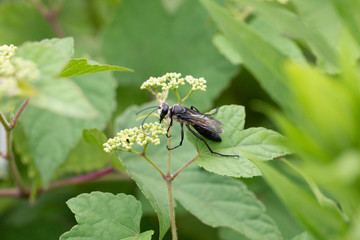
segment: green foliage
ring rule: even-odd
[[[270,130],[262,128],[251,128],[244,130],[245,118],[245,112],[243,107],[233,105],[220,107],[216,115],[216,119],[224,123],[222,128],[225,133],[220,135],[223,139],[221,143],[209,142],[209,146],[215,151],[224,154],[235,154],[241,156],[238,158],[229,158],[225,159],[221,156],[210,153],[204,143],[188,132],[187,136],[189,139],[195,146],[200,155],[197,162],[200,166],[211,172],[221,175],[236,177],[251,177],[261,175],[260,171],[256,168],[252,162],[252,160],[271,160],[277,157],[289,154],[291,152],[284,146],[285,140],[280,134]]]
[[[132,70],[123,67],[107,65],[92,64],[88,63],[88,59],[71,59],[62,71],[59,76],[60,77],[64,77],[66,78],[73,77],[81,75],[94,73],[106,71],[130,71]]]
[[[130,75],[126,73],[115,74],[121,85],[132,85],[139,86],[151,76],[161,76],[168,72],[178,72],[184,75],[191,75],[195,77],[204,77],[208,83],[207,95],[194,94],[191,99],[190,104],[201,104],[208,109],[213,101],[229,84],[237,69],[222,57],[212,44],[211,39],[216,30],[208,21],[206,13],[197,1],[191,2],[185,0],[173,14],[166,12],[160,0],[150,1],[132,0],[134,1],[124,1],[123,6],[119,8],[113,21],[106,29],[103,36],[103,53],[107,61],[111,64],[118,64],[128,66],[136,71]],[[184,89],[179,93],[184,93],[188,89]]]
[[[78,239],[82,238],[93,239],[137,239],[146,240],[150,239],[154,231],[150,230],[142,233],[140,231],[140,221],[142,213],[140,202],[136,200],[133,196],[122,194],[114,195],[109,193],[93,192],[89,194],[82,194],[68,201],[67,203],[69,207],[75,215],[78,225],[74,226],[70,231],[63,234],[59,239]]]
[[[63,233],[60,239],[170,239],[171,209],[175,206],[179,238],[192,240],[207,238],[211,234],[211,239],[338,239],[345,240],[360,239],[360,133],[360,75],[359,70],[360,44],[359,2],[355,0],[309,0],[275,1],[249,0],[219,1],[210,0],[192,1],[139,0],[75,1],[47,1],[3,0],[0,4],[0,43],[18,45],[14,57],[35,63],[39,74],[33,71],[33,80],[28,82],[18,79],[16,87],[21,94],[0,96],[0,123],[4,125],[15,153],[0,152],[0,157],[8,158],[10,178],[0,179],[0,224],[3,239],[56,239]],[[158,106],[158,102],[143,103],[150,100],[149,95],[139,89],[141,83],[153,76],[161,76],[167,72],[178,72],[207,80],[207,91],[192,94],[183,105],[187,107],[193,105],[205,112],[214,107],[214,101],[221,108],[213,117],[223,123],[222,143],[206,140],[214,151],[225,154],[238,154],[239,158],[211,154],[205,144],[186,130],[184,145],[171,151],[171,162],[166,149],[168,138],[159,135],[160,145],[134,146],[130,152],[105,153],[102,144],[122,129],[138,126],[150,110],[140,117],[135,113],[148,106]],[[141,205],[134,197],[118,192],[139,193],[139,188],[144,195],[143,201],[150,206],[141,222],[144,232],[140,231]],[[285,136],[266,128],[273,127],[261,115],[251,118],[251,106],[266,114]],[[176,146],[180,141],[180,127],[175,121],[171,133],[171,145]],[[1,196],[28,197],[34,204],[6,199]],[[16,123],[14,118],[26,98],[30,99]],[[181,98],[170,92],[168,100],[170,107]],[[72,186],[95,178],[107,175],[102,181]],[[188,85],[178,89],[178,94],[183,98],[190,89]],[[256,88],[255,78],[274,102]],[[75,216],[78,226],[63,202],[71,197],[67,204]],[[267,102],[251,105],[254,98],[263,98]],[[1,75],[0,94],[7,92]],[[160,121],[153,113],[145,122]],[[169,181],[173,199],[169,199]],[[1,151],[4,142],[0,137]],[[212,228],[211,233],[201,232]],[[107,71],[116,71],[113,76]],[[291,157],[282,156],[293,153]]]
[[[259,38],[258,34],[262,35],[264,31],[256,27],[253,32],[248,27],[253,21],[249,24],[236,20],[228,11],[209,0],[203,0],[202,2],[234,48],[265,89],[281,107],[282,112],[264,104],[260,106],[278,125],[288,138],[290,145],[302,160],[289,165],[282,171],[254,156],[253,161],[260,169],[271,186],[286,205],[311,234],[318,239],[358,239],[358,214],[360,210],[355,202],[359,202],[359,125],[359,75],[357,63],[359,56],[359,46],[356,42],[358,33],[354,28],[359,22],[352,9],[359,4],[354,1],[346,1],[339,3],[335,1],[293,1],[289,6],[260,1],[239,0],[235,3],[249,4],[253,9],[255,19],[265,19],[269,25],[294,38],[315,56],[316,67],[310,67],[311,59],[306,63],[302,63],[291,57],[284,58],[281,49],[273,49],[271,38]],[[299,179],[304,179],[311,189],[304,188],[304,184],[299,184]],[[267,56],[260,59],[260,54]],[[304,233],[300,238],[307,238]],[[330,28],[329,21],[333,23]],[[295,174],[292,169],[297,169]],[[333,199],[339,204],[334,204]],[[289,177],[294,175],[295,179]]]

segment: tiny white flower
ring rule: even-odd
[[[103,144],[104,148],[104,151],[109,152],[116,150],[126,150],[126,151],[130,150],[135,143],[141,146],[143,146],[147,144],[152,143],[156,145],[160,144],[159,135],[166,135],[167,129],[163,127],[160,123],[156,122],[151,124],[145,123],[141,128],[133,127],[135,128],[121,130],[114,138],[110,138],[107,142]]]

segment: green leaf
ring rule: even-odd
[[[264,206],[255,198],[254,194],[247,189],[245,184],[240,181],[234,179],[211,174],[207,173],[196,167],[191,167],[181,173],[181,177],[174,182],[174,194],[176,199],[188,210],[206,224],[215,227],[227,227],[240,233],[251,239],[282,239],[281,235],[277,227],[273,221],[265,212]]]
[[[39,95],[31,99],[31,105],[53,112],[57,114],[74,118],[80,118],[84,119],[93,118],[97,117],[99,113],[90,103],[80,88],[70,79],[61,79],[54,81],[48,81],[38,86],[38,90],[41,91]]]
[[[84,128],[104,128],[115,106],[115,82],[109,73],[97,73],[89,75],[76,77],[74,81],[82,90],[85,96],[100,114],[95,119],[76,119],[58,115],[52,112],[41,109],[28,105],[23,112],[19,121],[23,124],[25,133],[29,140],[30,148],[37,167],[41,175],[44,184],[47,185],[50,181],[53,174],[56,170],[65,160],[70,151],[78,142],[82,136],[82,132]]]
[[[143,233],[140,232],[140,221],[142,213],[140,202],[130,195],[120,194],[114,195],[109,193],[93,192],[89,194],[82,194],[67,201],[67,204],[71,210],[75,215],[78,225],[74,226],[70,231],[63,234],[59,239],[102,239],[106,240],[115,239],[134,240],[139,239],[143,240],[150,239],[153,233],[152,229]]]
[[[309,233],[305,232],[299,234],[293,238],[291,239],[294,240],[314,240],[314,239]]]
[[[343,22],[351,33],[354,39],[357,43],[358,47],[360,47],[360,31],[358,27],[360,24],[360,17],[359,17],[357,9],[359,9],[360,5],[358,1],[349,0],[345,0],[339,1],[332,0],[330,1],[336,9],[338,13],[341,17]]]
[[[13,138],[14,148],[17,154],[21,156],[20,160],[23,164],[27,166],[27,175],[31,180],[35,180],[40,179],[40,178],[39,174],[35,165],[35,160],[32,154],[31,150],[31,146],[29,141],[25,133],[22,125],[18,122],[16,126],[13,131]]]
[[[159,223],[159,236],[161,240],[168,230],[170,226],[169,208],[167,191],[167,187],[165,182],[157,171],[148,163],[143,158],[137,157],[131,157],[122,155],[121,159],[131,177],[136,183],[145,196],[149,201],[151,205],[155,211],[158,217]],[[160,153],[158,156],[150,155],[149,158],[158,162],[161,157]],[[165,151],[161,151],[163,152],[162,157]],[[165,163],[164,159],[161,160]],[[131,155],[128,152],[127,155]]]
[[[83,137],[84,139],[87,143],[97,147],[98,148],[102,150],[103,150],[103,145],[107,140],[107,139],[103,132],[95,128],[93,129],[84,129],[83,132]]]
[[[82,138],[77,144],[69,153],[67,159],[57,168],[55,176],[63,176],[67,174],[80,174],[98,170],[109,166],[110,161],[111,159],[111,155],[106,153],[102,150],[88,143]]]
[[[63,68],[70,59],[70,57],[67,52],[60,48],[56,46],[49,43],[35,42],[27,43],[22,45],[18,48],[16,52],[16,56],[21,57],[26,60],[30,60],[36,63],[37,67],[40,72],[40,80],[47,81],[51,81]],[[71,42],[65,39],[63,43],[71,44]],[[67,46],[72,48],[72,45]]]
[[[106,71],[133,71],[130,69],[118,66],[108,65],[104,64],[100,64],[88,63],[88,59],[71,59],[59,75],[59,77],[63,77],[68,78],[81,75]]]
[[[265,18],[264,19],[261,15],[254,18],[249,24],[263,39],[267,41],[274,47],[282,54],[290,59],[300,63],[306,63],[306,60],[300,48],[291,40],[287,37],[273,25]]]
[[[64,38],[59,38],[45,39],[39,42],[42,44],[53,46],[63,51],[66,55],[66,56],[71,57],[74,55],[74,38],[72,37],[68,37]]]
[[[208,11],[210,15],[230,42],[233,47],[240,53],[245,65],[252,73],[271,97],[281,106],[287,106],[287,100],[290,96],[290,92],[286,85],[286,79],[283,72],[283,66],[287,58],[268,42],[252,29],[244,23],[236,21],[231,15],[231,14],[220,7],[212,1],[208,0],[202,0],[200,1]]]
[[[327,239],[332,238],[337,239],[342,239],[348,227],[347,220],[343,218],[340,212],[332,206],[324,205],[326,206],[321,206],[313,195],[308,192],[301,186],[292,181],[267,162],[257,161],[256,163],[262,172],[266,180],[275,191],[280,198],[288,208],[301,222],[305,226],[310,230],[314,237],[320,239]]]
[[[135,69],[134,73],[115,74],[122,85],[134,85],[138,87],[151,76],[161,76],[168,72],[178,72],[184,75],[191,75],[195,77],[204,77],[207,81],[207,89],[206,94],[194,93],[189,99],[187,104],[200,105],[207,109],[211,106],[212,100],[219,96],[222,91],[227,87],[231,79],[237,71],[237,67],[228,62],[217,50],[212,43],[212,39],[217,30],[209,22],[206,13],[197,1],[184,1],[175,13],[171,14],[165,11],[160,0],[149,1],[133,0],[124,2],[119,8],[113,21],[105,30],[102,43],[103,55],[109,64],[123,65]],[[187,88],[179,89],[182,97],[188,92]],[[170,94],[173,100],[175,96]],[[151,38],[143,36],[151,36]]]
[[[233,239],[240,240],[249,240],[245,236],[239,233],[234,230],[227,228],[220,228],[219,231],[219,236],[221,240],[235,240]]]
[[[125,170],[124,166],[123,166],[114,153],[108,153],[104,152],[102,144],[107,140],[104,134],[100,130],[96,129],[83,129],[83,135],[81,139],[74,149],[71,150],[67,159],[59,168],[56,172],[57,176],[66,174],[71,173],[75,173],[79,174],[81,173],[93,171],[101,169],[107,166],[111,163],[119,170]]]
[[[93,118],[97,116],[98,112],[89,102],[80,88],[69,79],[63,79],[54,81],[55,78],[73,54],[73,38],[54,39],[48,39],[35,43],[27,43],[23,45],[17,50],[16,55],[25,59],[35,62],[40,72],[40,80],[34,84],[39,94],[33,97],[29,104],[37,107],[52,111],[58,114],[78,118]]]
[[[241,106],[231,105],[229,106],[223,106],[219,108],[218,112],[214,117],[218,120],[223,123],[222,129],[225,131],[221,134],[222,142],[214,142],[210,140],[206,140],[213,151],[224,154],[239,155],[239,158],[233,157],[224,157],[210,153],[205,144],[194,136],[189,132],[187,132],[187,137],[195,146],[200,155],[197,160],[197,164],[209,171],[220,175],[224,175],[236,177],[249,177],[261,175],[257,167],[250,161],[254,159],[269,160],[290,153],[287,147],[284,146],[284,137],[274,131],[261,128],[251,128],[244,130],[245,116],[244,108]]]
[[[216,46],[220,53],[222,53],[231,63],[235,65],[243,63],[243,61],[240,55],[234,48],[231,44],[226,38],[223,34],[216,34],[213,38],[213,42],[214,46]]]
[[[259,13],[265,20],[267,22],[274,27],[285,34],[300,40],[307,44],[311,48],[313,52],[318,58],[318,62],[325,63],[327,67],[331,70],[338,69],[338,64],[336,52],[334,47],[330,45],[328,41],[322,35],[318,28],[310,23],[308,23],[302,19],[294,13],[288,10],[279,4],[274,4],[267,2],[256,0],[252,1],[248,0],[237,0],[237,2],[244,3],[254,8],[255,13]],[[323,7],[320,3],[319,7]],[[316,9],[321,11],[319,8]]]

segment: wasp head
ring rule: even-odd
[[[167,103],[162,103],[159,109],[160,120],[160,124],[161,123],[163,119],[164,119],[169,112],[169,107]]]

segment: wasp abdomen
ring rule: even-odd
[[[221,142],[222,140],[219,134],[212,132],[196,125],[192,125],[193,128],[196,129],[197,132],[206,138],[213,141],[217,142]]]

